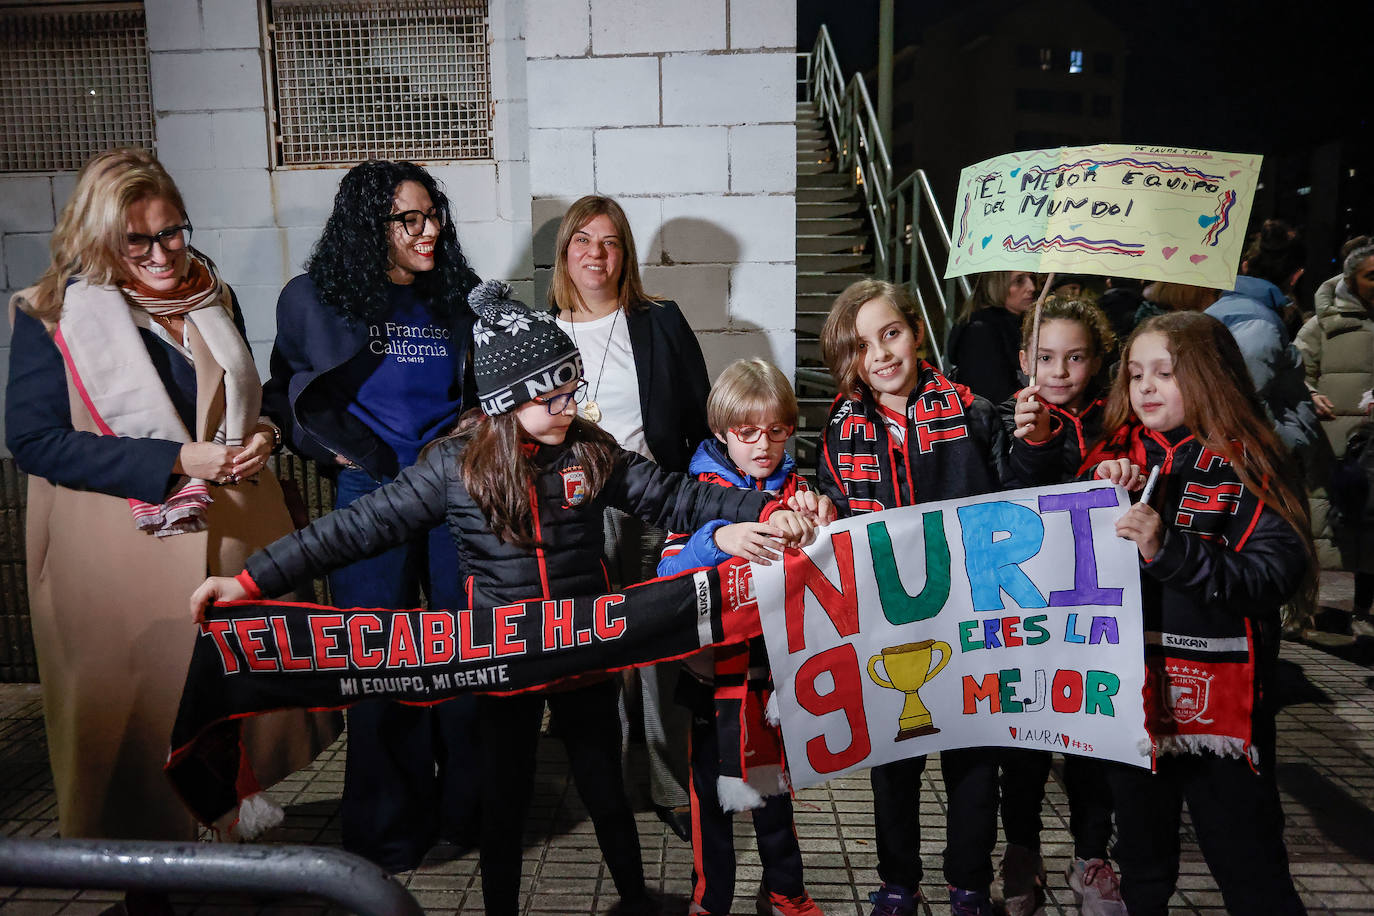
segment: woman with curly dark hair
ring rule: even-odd
[[[336,479],[336,509],[376,490],[417,459],[421,447],[454,427],[458,414],[477,403],[468,361],[474,317],[465,300],[479,280],[461,250],[446,197],[427,171],[412,163],[375,160],[357,165],[342,179],[331,214],[302,274],[291,280],[280,294],[277,311],[278,329],[264,398],[266,411],[280,426],[288,444]],[[461,844],[474,840],[477,826],[476,759],[472,750],[473,700],[461,698],[433,707],[414,707],[380,701],[359,702],[348,713],[349,740],[342,808],[342,845],[395,873],[415,867],[439,835]],[[340,607],[416,607],[422,588],[432,607],[465,608],[457,553],[442,524],[416,540],[329,574],[333,602]]]

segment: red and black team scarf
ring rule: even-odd
[[[742,645],[762,635],[748,562],[734,560],[720,566],[653,580],[617,593],[556,600],[536,599],[495,608],[455,611],[342,610],[315,605],[264,601],[237,602],[211,608],[200,626],[174,728],[166,772],[195,817],[210,825],[258,788],[241,749],[239,720],[281,708],[336,709],[367,699],[386,699],[427,706],[468,692],[517,693],[539,689],[582,673],[617,670],[681,658],[710,645]]]
[[[1246,757],[1255,765],[1259,755],[1252,745],[1253,717],[1258,701],[1256,615],[1264,609],[1209,601],[1199,589],[1185,590],[1160,583],[1148,574],[1141,577],[1146,659],[1146,724],[1156,753],[1193,753],[1208,750],[1223,756]],[[1093,450],[1083,464],[1085,473],[1102,461],[1125,456],[1145,470],[1159,464],[1162,474],[1152,503],[1170,529],[1212,541],[1229,550],[1242,551],[1265,506],[1240,480],[1229,460],[1203,446],[1186,429],[1167,435],[1146,429],[1134,419]]]
[[[988,493],[1000,488],[1000,481],[989,459],[992,445],[971,428],[969,409],[976,398],[967,387],[950,381],[929,363],[922,361],[916,386],[908,397],[906,435],[904,442],[890,435],[880,407],[866,391],[861,400],[841,394],[832,405],[822,457],[832,477],[845,489],[851,514],[874,512],[936,499],[947,499]]]

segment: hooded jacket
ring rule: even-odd
[[[700,443],[691,460],[689,470],[697,479],[727,487],[765,491],[784,501],[795,492],[811,489],[796,471],[793,457],[785,452],[778,468],[767,479],[758,479],[745,474],[731,461],[725,448],[719,440],[712,438]],[[714,541],[715,531],[731,523],[724,519],[715,519],[700,527],[692,534],[669,534],[656,572],[661,576],[670,576],[691,569],[717,565],[731,559],[731,555],[720,549]]]
[[[1335,277],[1321,285],[1316,300],[1316,312],[1299,331],[1297,342],[1305,366],[1307,383],[1312,389],[1325,395],[1333,402],[1336,418],[1322,425],[1338,458],[1343,455],[1350,432],[1366,417],[1359,404],[1364,393],[1374,388],[1374,313],[1350,291],[1342,277]]]
[[[1320,424],[1304,381],[1303,358],[1290,340],[1280,311],[1288,305],[1287,297],[1272,282],[1240,274],[1233,291],[1220,297],[1205,313],[1223,322],[1235,337],[1261,400],[1274,423],[1280,438],[1306,468],[1325,467],[1322,456],[1315,454],[1321,439]]]

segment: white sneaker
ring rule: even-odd
[[[1119,888],[1119,878],[1106,860],[1099,858],[1085,860],[1077,858],[1071,862],[1067,872],[1067,878],[1079,909],[1080,916],[1128,916],[1126,907],[1121,899]]]

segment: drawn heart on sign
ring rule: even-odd
[[[988,245],[993,237],[991,234],[982,238],[981,243],[984,250]]]
[[[1168,246],[1162,248],[1163,257],[1167,260],[1179,251],[1178,246]]]
[[[1071,224],[1069,227],[1070,231],[1076,231],[1084,224],[1080,223],[1078,224]]]
[[[1008,728],[1011,738],[1014,739],[1017,737],[1017,728],[1010,726]]]
[[[1197,218],[1199,226],[1205,229],[1219,221],[1220,217],[1217,215],[1208,216],[1204,215]]]
[[[1234,177],[1240,173],[1240,170],[1236,169],[1238,170],[1231,170],[1229,174],[1229,177]]]
[[[974,247],[972,242],[971,241],[968,247],[968,251],[971,255],[974,254]]]
[[[1199,255],[1195,254],[1190,256],[1189,259],[1194,265],[1198,264],[1207,259],[1209,257],[1206,255]]]
[[[1069,746],[1069,736],[1061,734],[1061,740],[1064,746],[1067,747]]]
[[[1009,171],[1009,175],[1013,178],[1017,176],[1022,168],[1018,167]]]

